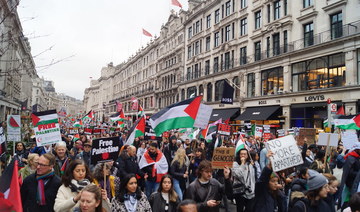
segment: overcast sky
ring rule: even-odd
[[[21,0],[18,10],[24,33],[29,39],[33,56],[38,55],[34,58],[39,76],[54,81],[56,92],[63,93],[82,100],[85,88],[89,87],[90,77],[96,79],[100,77],[101,68],[112,62],[116,65],[126,60],[139,49],[151,40],[142,34],[142,28],[159,37],[161,25],[167,22],[171,8],[178,12],[181,8],[171,5],[171,0]],[[188,8],[187,0],[178,0],[183,6],[184,11]]]

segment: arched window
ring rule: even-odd
[[[203,95],[204,94],[204,90],[203,85],[200,85],[199,88],[199,95]]]
[[[197,90],[196,86],[191,86],[193,87],[189,87],[187,90],[187,98],[190,98],[190,96],[197,96]]]
[[[240,81],[238,76],[234,77],[232,81],[234,85],[230,85],[235,89],[235,99],[238,99],[240,95],[240,88],[239,90],[240,85]]]
[[[182,101],[185,100],[185,89],[182,89],[181,92],[181,99]]]
[[[215,86],[215,101],[220,101],[222,95],[223,89],[223,85],[224,81],[222,80],[218,80],[220,81],[216,81]]]
[[[207,102],[212,102],[212,92],[213,88],[212,83],[208,83],[207,86],[207,100],[206,98]]]

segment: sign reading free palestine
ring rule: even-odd
[[[57,110],[48,110],[50,111],[35,112],[31,114],[32,119],[32,123],[34,127],[33,129],[35,134],[36,142],[37,146],[41,146],[48,145],[62,141],[61,137],[59,124],[58,119],[58,115],[56,111]]]

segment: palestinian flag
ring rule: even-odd
[[[31,115],[33,127],[37,127],[41,125],[45,125],[54,124],[60,123],[58,121],[58,116],[56,112],[56,110],[47,110],[49,111],[35,112],[31,114]]]
[[[150,123],[156,134],[159,135],[166,131],[174,129],[183,128],[193,128],[194,123],[197,116],[201,101],[202,95],[197,97],[191,98],[174,104],[167,107],[163,109],[159,112],[150,117]]]
[[[83,123],[81,119],[77,121],[73,124],[73,127],[79,128],[83,126]]]
[[[144,112],[144,111],[140,104],[138,106],[138,110],[137,117],[141,117],[141,116],[145,115]]]
[[[360,130],[360,115],[356,115],[358,116],[340,116],[335,119],[334,120],[334,126],[340,129],[345,129],[343,130],[351,129]]]
[[[244,148],[245,148],[245,143],[241,134],[240,133],[239,138],[236,145],[235,152],[235,154],[236,156],[237,152]]]
[[[69,158],[66,158],[62,166],[61,167],[60,172],[61,176],[60,177],[63,175],[69,163]]]
[[[2,175],[0,178],[0,192],[4,194],[5,199],[9,200],[12,204],[14,210],[9,210],[11,211],[22,212],[22,204],[20,190],[20,181],[21,183],[18,173],[18,161],[14,159],[13,159],[9,165],[7,166]]]
[[[149,155],[149,151],[147,150],[141,158],[139,162],[139,168],[142,169],[145,167],[152,165],[153,165],[152,170],[152,177],[156,177],[156,182],[159,183],[163,175],[167,174],[168,168],[168,164],[166,158],[162,152],[158,149],[157,150],[157,155],[155,160]]]
[[[134,141],[134,139],[140,137],[140,136],[144,136],[145,130],[145,118],[143,115],[139,120],[138,119],[130,130],[129,132],[129,136],[127,138],[126,145],[132,145]]]
[[[114,122],[120,121],[124,121],[125,120],[125,116],[123,110],[120,110],[122,111],[116,113],[116,114],[110,116],[110,120]]]
[[[82,116],[82,120],[92,120],[94,118],[93,111],[94,110],[90,110],[83,118]]]
[[[123,121],[119,121],[116,123],[118,123],[117,127],[122,128],[126,125],[125,124]]]

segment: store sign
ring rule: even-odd
[[[306,102],[313,101],[323,101],[325,100],[325,96],[323,95],[311,95],[309,96],[305,96],[305,100]]]

